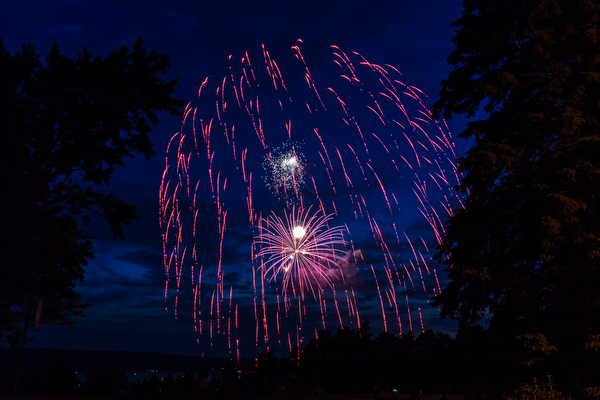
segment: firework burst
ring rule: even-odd
[[[346,244],[343,235],[345,228],[339,226],[328,228],[328,222],[333,219],[333,215],[322,215],[319,211],[312,213],[310,208],[305,210],[292,208],[290,213],[285,212],[285,221],[274,213],[266,219],[262,219],[259,225],[259,235],[255,238],[255,242],[260,249],[256,257],[263,259],[262,267],[270,280],[276,280],[281,274],[284,297],[290,292],[296,293],[296,284],[303,300],[306,290],[310,290],[314,298],[317,299],[317,292],[326,287],[332,288],[332,282],[342,277],[342,265],[346,260],[343,248]]]
[[[278,148],[273,149],[265,158],[263,164],[263,168],[265,172],[264,179],[265,186],[278,196],[285,196],[292,194],[297,198],[301,189],[304,184],[305,162],[303,154],[299,151],[301,144],[288,142]]]

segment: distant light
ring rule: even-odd
[[[392,389],[393,392],[396,393],[399,391],[396,389]]]

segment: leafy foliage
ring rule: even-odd
[[[600,266],[600,158],[600,4],[587,0],[464,0],[462,17],[454,22],[457,34],[452,40],[456,47],[447,60],[455,68],[444,81],[434,117],[464,114],[473,118],[483,105],[484,117],[470,122],[461,137],[475,139],[475,144],[459,162],[465,176],[458,189],[468,195],[464,209],[456,211],[449,221],[438,259],[448,266],[450,283],[432,305],[441,307],[441,315],[458,320],[461,331],[477,324],[488,325],[490,334],[500,340],[509,358],[530,365],[551,362],[556,366],[579,354],[578,373],[570,370],[569,374],[594,375],[585,371],[589,359],[583,352],[588,336],[600,334]]]
[[[563,400],[567,399],[557,388],[550,375],[548,375],[540,384],[535,377],[532,384],[527,383],[523,385],[508,396],[507,395],[506,400],[535,400],[539,399],[548,400]]]
[[[23,46],[22,53],[11,54],[0,44],[0,117],[4,126],[0,139],[0,184],[4,191],[0,198],[2,235],[0,241],[3,258],[0,286],[0,340],[16,345],[27,332],[35,311],[41,303],[38,323],[73,324],[72,316],[78,316],[87,305],[81,303],[81,296],[74,290],[76,282],[83,280],[84,268],[93,256],[91,236],[82,230],[94,214],[106,220],[115,237],[123,238],[123,226],[136,218],[135,207],[126,203],[113,194],[104,192],[98,185],[107,184],[116,166],[123,166],[125,158],[141,153],[148,159],[154,154],[148,134],[151,125],[159,123],[157,113],[164,111],[175,113],[182,102],[170,96],[175,91],[176,79],[166,83],[155,75],[165,72],[170,64],[167,57],[154,51],[148,52],[139,39],[131,49],[123,48],[104,58],[93,58],[85,48],[75,61],[60,53],[55,44],[43,65],[31,45]]]

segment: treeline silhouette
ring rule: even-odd
[[[457,367],[460,357],[456,341],[446,333],[435,333],[431,330],[427,330],[416,336],[411,332],[399,335],[383,332],[373,337],[367,320],[357,331],[346,327],[337,330],[335,334],[328,330],[324,330],[318,333],[318,338],[312,340],[300,349],[295,347],[288,357],[278,359],[270,349],[261,353],[252,372],[254,389],[263,393],[275,393],[283,391],[307,394],[320,392],[346,394],[370,393],[377,387],[384,391],[444,393],[450,391],[461,390],[469,386],[464,377]]]
[[[516,367],[510,361],[510,354],[500,346],[479,326],[459,332],[455,339],[448,334],[426,330],[416,336],[413,332],[397,335],[384,331],[374,336],[367,321],[357,330],[344,327],[333,334],[329,329],[319,332],[317,337],[301,348],[294,348],[287,357],[279,358],[269,349],[259,355],[251,372],[252,391],[258,393],[314,394],[318,393],[345,394],[383,393],[395,391],[412,394],[411,398],[417,398],[419,393],[442,394],[447,393],[464,394],[466,398],[478,398],[483,395],[491,399],[504,393],[509,393],[518,388],[512,386],[515,382],[532,380],[534,376],[543,377],[549,373],[543,364],[536,368]]]

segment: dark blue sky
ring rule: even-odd
[[[200,85],[206,76],[218,78],[227,72],[228,56],[241,57],[248,49],[255,63],[262,61],[260,46],[264,44],[283,69],[290,58],[290,49],[299,37],[303,39],[302,53],[315,61],[313,73],[327,80],[329,70],[324,61],[330,53],[328,46],[334,44],[349,54],[356,51],[373,63],[394,65],[402,73],[402,82],[419,88],[433,100],[437,99],[441,81],[451,71],[445,60],[453,48],[450,39],[454,33],[450,23],[461,15],[459,1],[440,1],[418,2],[401,0],[383,1],[196,1],[33,1],[25,2],[8,0],[0,3],[0,36],[5,47],[12,53],[20,50],[21,44],[32,43],[43,57],[55,41],[63,53],[73,57],[85,46],[94,56],[105,56],[112,50],[131,45],[141,36],[146,47],[170,55],[172,65],[165,79],[180,78],[176,95],[187,102],[195,99]],[[115,174],[109,189],[136,206],[143,218],[126,229],[126,242],[112,241],[106,226],[99,224],[96,230],[95,257],[86,269],[85,282],[78,286],[84,300],[92,305],[74,327],[42,326],[31,346],[110,350],[155,351],[178,354],[230,355],[224,343],[195,334],[191,315],[190,288],[182,285],[178,319],[173,316],[171,290],[166,304],[164,294],[165,279],[159,218],[158,192],[165,163],[165,153],[169,139],[180,129],[181,117],[165,115],[151,134],[157,154],[150,163],[141,158],[131,160]],[[253,287],[243,288],[251,272],[252,262],[231,262],[225,276],[235,288],[234,296],[240,307],[240,325],[248,326],[237,333],[243,357],[251,357],[264,349],[264,343],[255,348],[255,321],[251,311]],[[431,292],[408,291],[411,309],[423,308],[425,328],[451,332],[455,329],[452,323],[440,320],[426,304]],[[363,291],[364,296],[358,296],[365,305],[361,320],[370,319],[374,334],[381,330],[381,317],[366,304],[375,295],[365,282],[353,282],[357,291]],[[426,221],[414,222],[412,214],[396,220],[400,233],[427,231]],[[401,205],[413,198],[412,187],[396,188]],[[454,137],[464,128],[463,120],[448,123]],[[241,239],[231,238],[230,249],[240,245],[244,254],[250,245]],[[315,336],[310,321],[305,323],[305,341]],[[457,139],[457,153],[462,154],[469,145]],[[406,246],[399,246],[398,254],[408,251]],[[282,345],[278,351],[284,355],[288,345]],[[328,322],[328,328],[336,331],[336,324]],[[436,245],[434,241],[427,244],[431,251]],[[432,261],[429,266],[441,269]],[[309,309],[307,319],[313,315]]]

